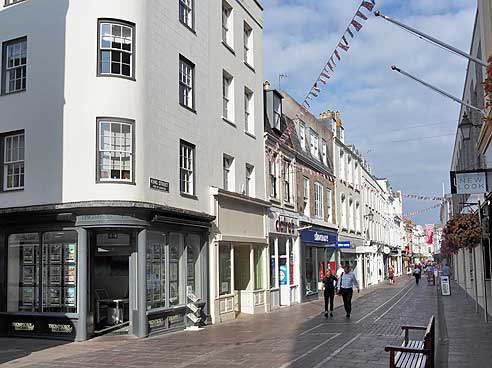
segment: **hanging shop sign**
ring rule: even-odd
[[[271,211],[269,216],[270,220],[270,232],[275,233],[288,235],[297,236],[297,230],[299,226],[299,219],[285,215],[278,212]]]
[[[475,171],[455,171],[450,172],[451,186],[451,194],[482,194],[487,192],[487,170],[477,170]]]
[[[337,246],[338,237],[338,233],[319,230],[306,230],[301,231],[301,240],[306,243],[318,244],[327,246],[327,245],[335,247]]]

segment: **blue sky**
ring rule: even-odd
[[[368,21],[363,22],[364,28],[350,43],[349,53],[341,52],[342,59],[337,65],[336,71],[320,95],[311,106],[311,112],[316,115],[325,110],[340,110],[345,129],[346,143],[354,144],[369,162],[375,175],[388,178],[393,188],[409,194],[441,195],[443,182],[449,192],[449,171],[460,106],[389,69],[393,64],[457,96],[462,96],[467,63],[465,59],[424,42],[383,19],[370,16]],[[280,87],[299,101],[303,99],[332,52],[361,1],[357,0],[264,0],[264,22],[265,78],[278,88],[278,74],[287,74]],[[465,51],[469,51],[476,9],[476,0],[376,0],[378,10]],[[437,203],[406,199],[404,203],[404,213],[430,207]],[[434,223],[440,221],[437,209],[412,218],[417,223]]]

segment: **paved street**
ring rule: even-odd
[[[229,367],[240,366],[272,368],[305,367],[388,367],[388,354],[384,352],[384,345],[401,342],[400,324],[425,324],[431,314],[436,314],[437,306],[436,289],[423,283],[417,289],[412,281],[404,277],[393,286],[386,284],[380,285],[363,292],[355,301],[351,320],[347,320],[342,307],[336,307],[334,319],[327,319],[321,314],[322,302],[318,301],[287,308],[268,314],[251,317],[244,317],[236,321],[218,326],[211,326],[199,332],[180,332],[143,339],[130,339],[119,337],[109,337],[96,339],[83,343],[74,343],[56,346],[60,342],[41,342],[37,340],[0,339],[0,360],[7,367],[112,367],[119,366],[142,367]]]

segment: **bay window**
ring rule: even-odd
[[[4,148],[3,163],[3,175],[4,179],[3,186],[3,191],[23,189],[24,187],[24,152],[25,148],[24,137],[24,133],[23,133],[5,135],[3,141]]]
[[[6,94],[24,91],[26,90],[27,76],[27,37],[6,42],[3,45],[3,70],[2,68],[3,80],[2,93]]]
[[[129,78],[134,78],[135,36],[134,38],[135,29],[135,25],[127,22],[110,20],[99,20],[98,65],[98,75],[111,76],[119,76]]]

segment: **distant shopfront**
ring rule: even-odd
[[[299,221],[295,212],[275,208],[271,208],[268,215],[269,235],[270,275],[270,308],[275,309],[281,306],[285,306],[298,303],[300,299],[299,290],[299,258],[298,233]]]
[[[338,247],[338,232],[314,227],[313,228],[302,230],[300,235],[301,251],[301,255],[302,259],[301,264],[303,278],[302,289],[303,300],[310,300],[318,297],[321,287],[321,283],[323,276],[327,269],[331,269],[335,272],[336,267],[335,258]],[[346,246],[344,243],[339,246]]]
[[[105,203],[92,202],[73,205],[42,206],[0,214],[0,269],[6,270],[0,274],[0,333],[12,336],[49,337],[80,341],[106,333],[128,334],[143,337],[150,334],[184,328],[196,324],[187,315],[190,294],[194,297],[204,320],[208,309],[207,250],[209,228],[214,217],[209,215],[172,209],[145,203]]]

